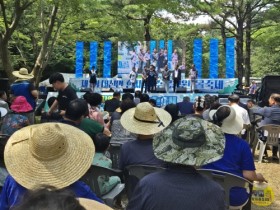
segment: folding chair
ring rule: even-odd
[[[227,209],[241,209],[248,203],[246,210],[247,208],[247,210],[251,209],[251,190],[253,185],[250,181],[244,178],[237,176],[233,174],[222,171],[209,169],[198,169],[198,172],[203,175],[206,176],[214,181],[218,183],[224,188],[225,192],[225,199],[227,207]],[[234,187],[237,187],[246,188],[247,192],[249,192],[250,194],[248,199],[245,203],[240,206],[230,206],[230,189]]]
[[[125,184],[128,200],[131,198],[133,191],[139,181],[145,176],[152,173],[156,172],[160,172],[165,170],[166,169],[158,166],[140,165],[131,165],[126,167],[124,172]]]
[[[256,128],[256,135],[257,141],[256,139],[256,144],[253,151],[255,152],[255,148],[257,148],[259,144],[260,146],[260,148],[258,162],[261,163],[263,158],[264,152],[267,144],[268,145],[273,146],[277,146],[279,154],[280,154],[280,148],[279,144],[280,134],[280,125],[277,125],[269,124],[267,125],[266,125]],[[264,139],[260,139],[257,133],[263,134],[262,135]],[[279,162],[280,164],[280,159]]]
[[[104,195],[101,195],[101,191],[99,187],[98,178],[98,177],[103,176],[119,176],[122,181],[123,176],[122,171],[118,170],[115,170],[98,166],[96,166],[92,165],[88,171],[86,173],[81,179],[81,181],[85,182],[86,184],[90,186],[91,190],[96,193],[96,195],[100,197],[105,203],[111,207],[113,207],[115,202],[121,195],[124,189],[125,185],[122,183],[116,185],[111,191]]]
[[[121,147],[123,143],[117,142],[110,142],[110,145],[108,150],[107,150],[110,155],[110,159],[112,160],[112,168],[115,169],[119,169],[119,163],[120,155]]]

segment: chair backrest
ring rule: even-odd
[[[0,167],[5,167],[4,158],[4,152],[5,146],[10,136],[5,134],[0,134]]]
[[[198,169],[198,172],[203,175],[206,176],[214,181],[218,183],[224,188],[225,192],[225,197],[227,208],[229,207],[230,193],[231,188],[235,187],[239,187],[249,189],[252,185],[252,183],[246,179],[233,174],[217,170],[207,169]]]
[[[106,151],[108,151],[110,155],[110,159],[112,160],[112,168],[115,169],[119,169],[119,163],[120,155],[121,147],[123,143],[119,142],[110,142],[110,145],[108,150]]]
[[[258,131],[262,132],[262,133],[266,138],[267,144],[269,145],[278,146],[280,137],[280,125],[277,125],[270,124],[262,126],[257,129]]]
[[[96,193],[96,195],[100,197],[102,196],[101,191],[99,187],[98,181],[98,177],[103,176],[118,176],[122,179],[123,178],[123,174],[122,171],[118,170],[116,170],[99,166],[96,166],[92,165],[86,173],[80,180],[86,183],[90,187],[92,191]]]
[[[129,165],[131,166],[127,166],[124,171],[125,185],[128,199],[130,199],[132,195],[134,189],[139,181],[145,176],[152,173],[156,172],[160,172],[165,170],[166,169],[158,166],[140,165]]]

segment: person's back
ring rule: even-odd
[[[187,97],[181,102],[177,103],[177,105],[181,114],[182,115],[186,115],[195,113],[194,112],[193,107],[193,103],[188,100],[190,100],[189,97]]]
[[[124,128],[121,124],[119,119],[115,120],[114,120],[111,126],[111,132],[112,134],[111,141],[125,142],[138,139],[137,138],[137,135],[130,132],[125,129]]]
[[[129,202],[127,210],[149,210],[153,209],[158,210],[169,210],[173,209],[180,210],[190,209],[201,210],[225,210],[224,197],[224,190],[216,183],[201,175],[192,167],[184,167],[171,167],[162,172],[154,173],[148,175],[141,179],[134,191],[135,194]]]
[[[29,125],[30,123],[27,117],[19,113],[17,113],[11,112],[13,113],[8,113],[4,118],[2,123],[1,132],[10,136],[11,135],[18,130],[24,127]]]

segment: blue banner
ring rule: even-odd
[[[210,51],[209,68],[209,78],[218,78],[218,61],[219,57],[218,53],[218,46],[219,42],[218,39],[210,39]]]
[[[77,41],[76,44],[76,66],[75,77],[78,78],[82,78],[83,76],[83,67],[84,65],[83,60],[84,46],[84,42]]]
[[[150,53],[152,54],[154,50],[156,47],[156,41],[152,40],[151,42],[150,40]]]
[[[104,55],[103,72],[103,77],[106,78],[110,78],[111,76],[111,57],[112,45],[111,41],[105,41],[104,44]]]
[[[165,41],[164,40],[160,40],[159,43],[159,49],[165,49]]]
[[[167,48],[168,52],[167,51],[168,55],[168,69],[172,69],[172,60],[173,46],[173,41],[172,40],[168,40],[167,44]]]
[[[235,76],[235,38],[227,38],[226,41],[226,78],[234,78]]]
[[[90,42],[90,68],[91,70],[93,65],[94,66],[96,71],[97,69],[97,58],[98,46],[98,42]]]
[[[196,39],[194,40],[193,57],[193,63],[194,63],[198,74],[198,78],[201,78],[202,76],[202,39]]]

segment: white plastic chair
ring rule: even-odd
[[[264,152],[267,144],[268,145],[272,146],[276,146],[278,147],[279,155],[280,153],[279,141],[280,135],[280,125],[277,125],[269,124],[260,127],[255,130],[260,133],[261,132],[266,139],[266,141],[265,142],[258,137],[257,136],[258,140],[256,147],[257,148],[259,144],[260,146],[260,148],[258,162],[261,163],[263,158]],[[280,164],[280,159],[279,162]]]

